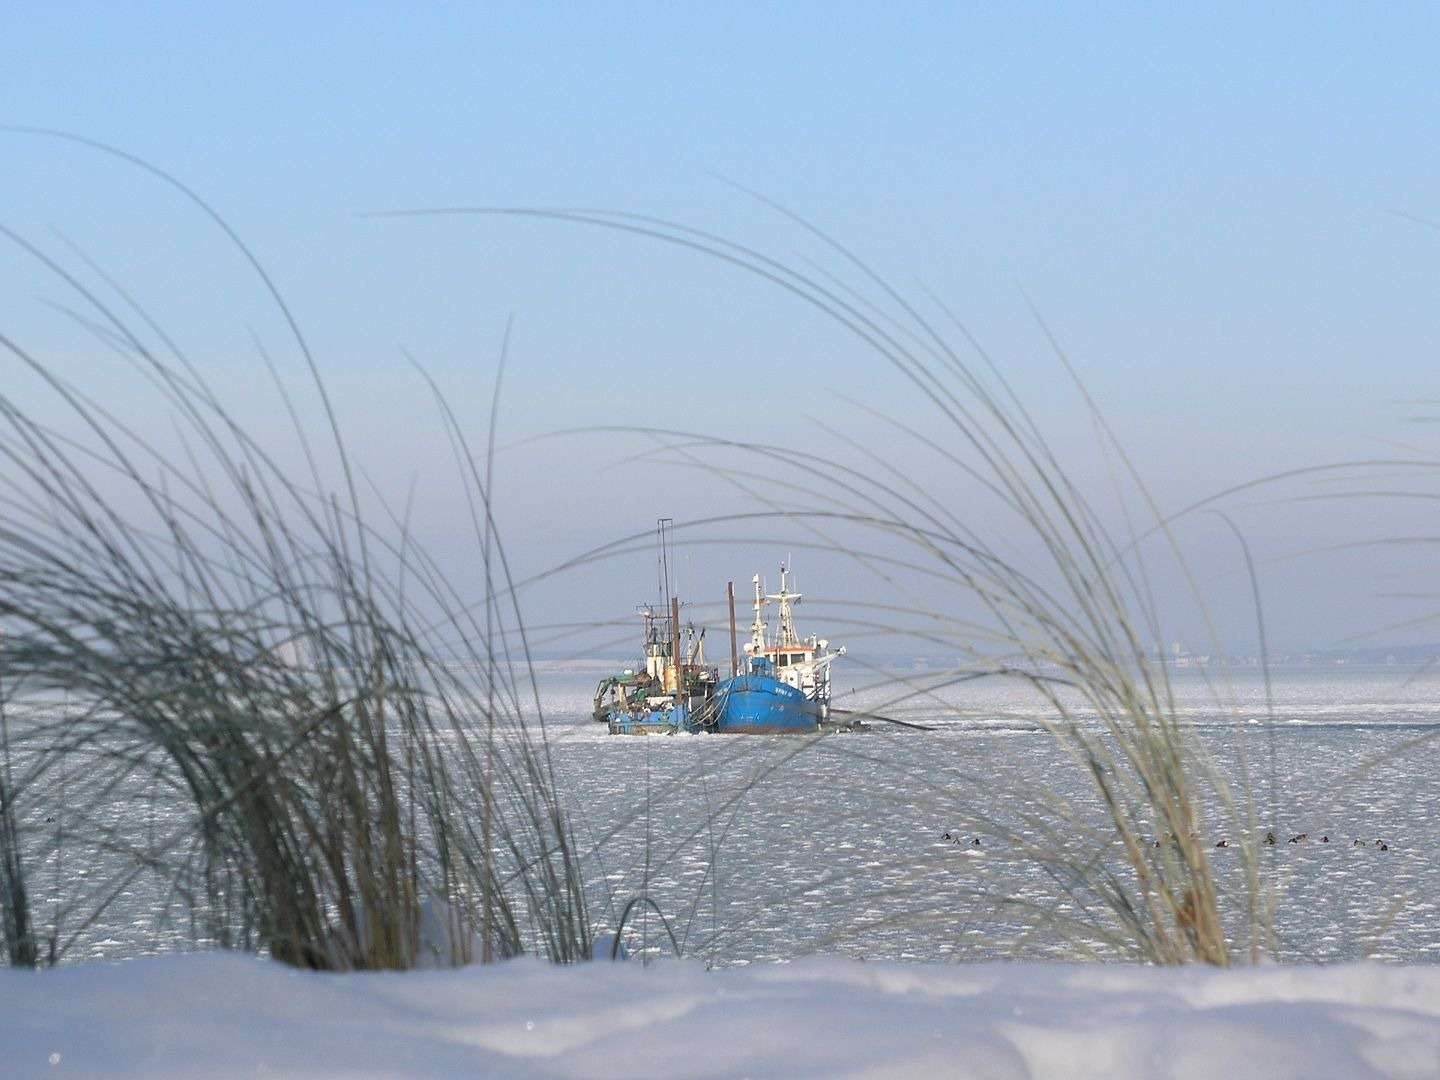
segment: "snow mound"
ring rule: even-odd
[[[600,963],[564,968],[528,961],[446,971],[329,975],[295,971],[264,960],[232,954],[194,954],[30,972],[0,971],[0,1074],[20,1076],[472,1076],[568,1078],[729,1077],[1226,1078],[1440,1078],[1440,967],[1275,967],[1230,971],[1020,964],[924,966],[819,959],[714,972],[684,961],[652,966]]]

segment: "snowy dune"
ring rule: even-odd
[[[1166,1077],[1281,1078],[1440,1077],[1440,966],[1266,967],[1232,972],[1038,964],[908,965],[828,959],[709,972],[691,962],[596,964],[562,969],[527,960],[490,967],[402,974],[325,975],[294,971],[257,958],[224,954],[196,954],[67,967],[44,973],[0,972],[0,1074],[7,1076],[235,1076],[760,1077]]]

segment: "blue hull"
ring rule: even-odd
[[[613,711],[607,716],[611,734],[637,735],[642,734],[672,734],[697,732],[698,728],[684,704],[670,708],[637,713]]]
[[[744,734],[800,733],[818,731],[821,712],[820,705],[810,700],[799,690],[771,676],[752,674],[738,676],[722,683],[717,687],[715,699],[717,704],[715,727],[717,733]]]

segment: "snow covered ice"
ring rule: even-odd
[[[559,969],[531,959],[451,971],[334,975],[294,971],[262,959],[212,953],[76,966],[45,973],[0,972],[4,1075],[100,1077],[357,1076],[478,1076],[556,1078],[697,1077],[1089,1078],[1206,1077],[1309,1080],[1440,1077],[1440,968],[1357,965],[1221,971],[1033,964],[909,965],[828,959],[709,972],[696,962],[590,964]]]

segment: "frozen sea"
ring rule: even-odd
[[[611,737],[588,717],[598,671],[541,670],[540,691],[556,774],[586,860],[588,895],[600,929],[612,928],[631,899],[646,895],[665,919],[643,904],[626,941],[632,952],[682,953],[724,967],[826,954],[900,961],[1025,959],[1070,960],[1111,953],[1090,934],[1065,928],[1084,903],[1000,834],[1047,828],[1074,858],[1117,859],[1082,827],[1098,815],[1089,781],[1040,726],[1046,708],[1020,686],[981,682],[915,694],[944,678],[936,672],[911,671],[885,686],[854,686],[838,674],[835,704],[934,727],[929,733],[875,723],[866,733],[808,738],[691,736]],[[1282,843],[1262,851],[1275,905],[1276,953],[1285,960],[1328,962],[1369,958],[1422,963],[1440,958],[1440,676],[1397,667],[1330,667],[1272,671],[1272,709],[1256,669],[1173,673],[1179,714],[1230,776],[1248,767],[1258,829],[1273,829]],[[124,882],[98,921],[78,935],[68,959],[111,959],[194,947],[194,932],[140,875]],[[35,867],[31,880],[40,914],[78,883],[106,881],[113,868],[71,857]],[[1212,852],[1237,936],[1243,933],[1238,850]],[[1207,820],[1207,842],[1236,841],[1234,820]],[[58,788],[29,808],[35,816],[64,807],[66,793]],[[163,810],[150,829],[166,830]]]
[[[941,673],[907,672],[903,684],[865,689],[838,683],[835,704],[935,727],[930,733],[874,723],[868,733],[807,739],[700,736],[614,738],[587,718],[592,677],[550,675],[546,688],[557,764],[580,830],[604,863],[593,873],[592,898],[605,920],[640,892],[656,899],[683,948],[724,966],[818,953],[906,960],[1084,957],[1096,942],[1059,928],[1079,907],[1036,863],[993,835],[1025,830],[1028,814],[1082,859],[1099,843],[1064,823],[1093,820],[1098,811],[1088,779],[1040,725],[1047,708],[1014,684],[974,683],[896,700],[945,678]],[[1286,960],[1327,962],[1368,958],[1426,962],[1440,955],[1440,676],[1396,667],[1272,670],[1270,698],[1258,669],[1173,673],[1179,715],[1228,776],[1247,766],[1258,829],[1275,831],[1280,843],[1262,851],[1276,909],[1275,952]],[[1237,934],[1243,933],[1239,851],[1213,850]],[[1209,821],[1207,842],[1236,841],[1235,819]],[[650,947],[671,948],[654,919],[644,928]]]

